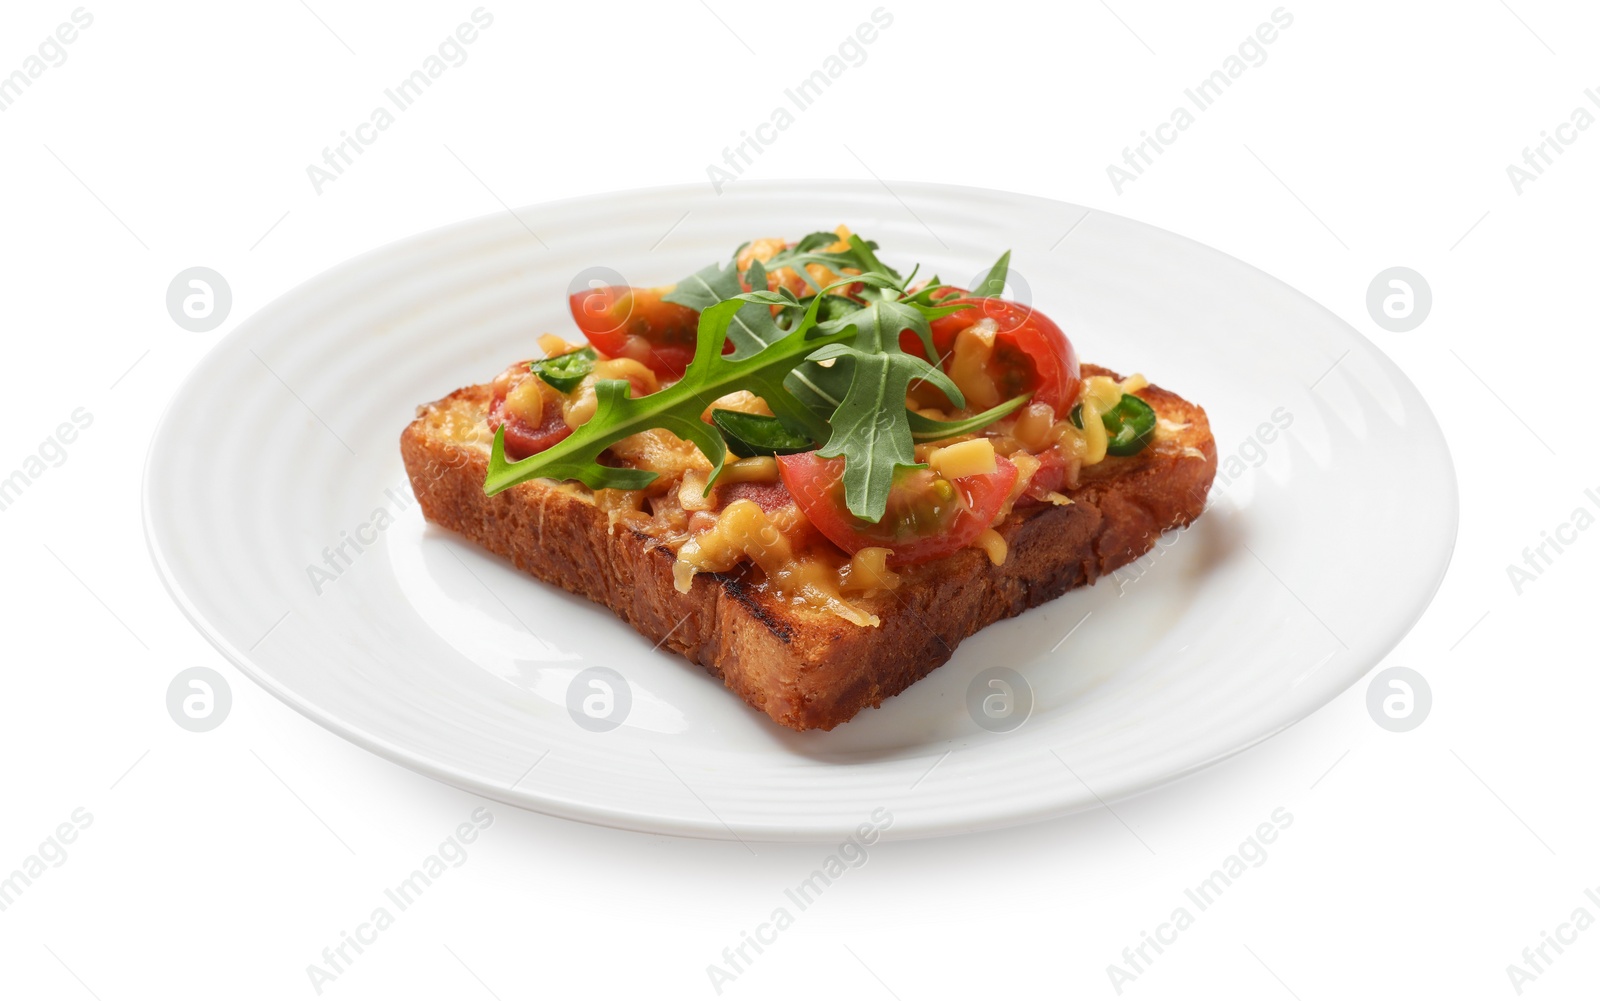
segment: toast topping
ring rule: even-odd
[[[797,241],[759,240],[672,286],[582,289],[569,302],[587,345],[547,333],[538,339],[544,356],[422,408],[400,439],[407,471],[425,517],[497,552],[544,581],[606,605],[657,645],[705,665],[732,690],[785,727],[830,729],[926,675],[976,630],[1109,574],[1149,551],[1160,534],[1200,516],[1216,469],[1216,447],[1203,409],[1144,381],[1080,364],[1064,333],[1032,306],[1004,299],[1009,253],[969,293],[884,266],[872,245],[842,228]]]
[[[1135,453],[1164,433],[1137,392],[1148,384],[1141,378],[1083,377],[1067,336],[1037,309],[1001,298],[1010,261],[1007,252],[972,293],[931,280],[915,285],[878,259],[875,246],[842,227],[792,243],[768,238],[743,245],[727,265],[712,265],[670,287],[589,289],[571,297],[572,312],[589,346],[544,334],[545,359],[514,365],[495,380],[486,429],[494,435],[485,490],[490,495],[537,476],[582,483],[611,518],[659,537],[676,551],[675,585],[687,592],[697,571],[726,573],[750,564],[770,591],[866,626],[878,621],[855,600],[896,586],[895,567],[937,559],[968,547],[980,548],[996,566],[1006,561],[1008,545],[997,529],[1019,505],[1066,504],[1084,466]]]
[[[894,588],[899,576],[888,570],[881,550],[849,560],[839,567],[820,556],[798,554],[784,524],[792,533],[798,512],[792,507],[771,518],[755,501],[740,499],[729,505],[709,528],[691,537],[681,546],[673,569],[675,588],[687,594],[697,571],[728,572],[748,559],[765,574],[765,585],[778,595],[837,615],[859,626],[879,626],[879,618],[847,600],[841,592],[847,588],[861,595]]]

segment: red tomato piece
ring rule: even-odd
[[[855,517],[846,507],[842,477],[845,463],[842,458],[821,459],[814,451],[778,457],[781,479],[809,521],[828,539],[850,554],[871,546],[891,549],[890,565],[912,565],[948,555],[968,546],[992,522],[1016,481],[1017,469],[1008,459],[996,456],[996,472],[945,480],[928,469],[902,469],[897,471],[884,518],[874,524]]]
[[[599,353],[610,358],[634,358],[664,377],[678,378],[686,370],[695,353],[699,313],[695,309],[663,300],[676,287],[642,288],[606,286],[575,292],[568,303],[575,322]]]
[[[1034,400],[1050,405],[1059,414],[1066,414],[1075,403],[1080,386],[1079,362],[1072,345],[1060,328],[1043,313],[1023,304],[997,298],[974,298],[964,294],[942,301],[941,305],[967,304],[972,307],[930,322],[934,347],[941,360],[949,359],[958,333],[985,319],[993,320],[997,328],[995,349],[990,361],[990,372],[1005,399],[1031,391]],[[923,358],[925,354],[920,340],[908,330],[900,335],[902,349]],[[939,295],[962,290],[941,287]]]

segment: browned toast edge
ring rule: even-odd
[[[422,409],[400,438],[405,466],[425,517],[499,555],[540,579],[605,605],[646,637],[706,667],[744,700],[787,728],[828,730],[897,694],[948,660],[963,638],[1108,573],[1150,551],[1161,532],[1190,523],[1201,513],[1217,467],[1215,442],[1203,409],[1154,385],[1137,392],[1161,417],[1182,426],[1134,457],[1111,457],[1085,471],[1069,506],[1039,505],[1015,511],[997,528],[1010,549],[1005,563],[994,567],[983,552],[972,548],[904,571],[902,584],[890,594],[862,604],[882,619],[879,628],[855,626],[831,614],[788,606],[751,579],[748,565],[731,574],[697,574],[687,595],[673,588],[673,551],[623,520],[616,523],[580,488],[543,479],[524,483],[490,498],[483,491],[488,451],[429,432],[429,420],[439,407],[466,405],[486,410],[490,389],[470,386]],[[1116,373],[1084,365],[1084,375]]]

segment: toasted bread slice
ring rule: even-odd
[[[674,552],[649,534],[609,516],[583,487],[536,479],[489,497],[483,489],[489,453],[484,423],[491,388],[478,384],[423,407],[401,436],[402,457],[426,518],[477,543],[541,579],[605,605],[646,637],[704,666],[751,705],[792,730],[830,729],[903,690],[948,660],[962,640],[983,628],[1097,579],[1149,552],[1161,532],[1188,524],[1202,512],[1216,469],[1216,446],[1203,409],[1153,385],[1137,391],[1164,422],[1156,440],[1134,457],[1111,457],[1084,469],[1068,505],[1036,505],[1015,509],[997,529],[1008,544],[1008,557],[997,567],[975,547],[903,571],[896,590],[857,603],[881,619],[879,627],[855,626],[828,612],[797,606],[768,594],[747,564],[728,574],[697,573],[687,594],[673,588]],[[1117,375],[1085,365],[1083,375]]]

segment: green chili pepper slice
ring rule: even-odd
[[[1133,456],[1145,447],[1155,432],[1157,420],[1154,410],[1143,400],[1132,394],[1124,394],[1116,406],[1101,416],[1109,437],[1107,448],[1108,454],[1120,456]]]
[[[711,413],[712,420],[722,433],[730,451],[741,457],[793,454],[810,450],[818,446],[808,436],[792,432],[778,418],[724,409],[713,409]]]
[[[564,394],[570,392],[580,384],[585,377],[594,371],[597,355],[593,347],[584,347],[568,353],[531,362],[529,369],[548,384]]]
[[[1108,434],[1107,454],[1119,456],[1132,456],[1143,450],[1155,432],[1157,420],[1154,410],[1142,399],[1132,394],[1125,393],[1116,406],[1102,414],[1102,422]],[[1068,418],[1075,427],[1082,428],[1081,406],[1074,406]]]

